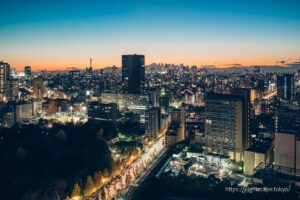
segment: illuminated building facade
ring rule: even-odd
[[[295,90],[294,75],[292,74],[280,74],[278,75],[277,76],[277,94],[279,98],[279,99],[289,101],[293,101],[295,98]]]
[[[120,112],[123,112],[130,111],[136,114],[140,114],[140,122],[145,123],[145,114],[146,110],[150,108],[150,100],[148,95],[132,94],[111,93],[110,93],[101,93],[101,102],[106,103],[116,103],[119,107]]]
[[[115,127],[117,125],[118,111],[118,105],[114,103],[106,103],[94,102],[90,102],[88,105],[88,117],[89,119],[103,121],[112,123]]]
[[[9,86],[8,86],[10,79],[10,65],[8,63],[4,63],[2,60],[0,63],[0,100],[2,100],[2,101],[7,99],[7,91]]]
[[[244,143],[243,126],[243,98],[237,95],[209,93],[206,99],[206,105],[205,112],[206,116],[205,127],[205,146],[207,151],[219,154],[226,155],[230,156],[230,158],[238,162],[243,160],[243,152],[245,149],[246,144]]]
[[[150,138],[157,139],[158,136],[160,132],[160,130],[161,124],[160,126],[161,118],[161,112],[160,108],[152,108],[146,111],[145,120],[145,133],[146,137]]]

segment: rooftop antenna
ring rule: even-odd
[[[90,68],[92,68],[92,58],[90,58]]]

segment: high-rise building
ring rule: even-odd
[[[33,97],[38,99],[42,99],[43,95],[45,91],[45,89],[43,81],[43,79],[39,77],[37,78],[36,78],[32,81],[33,93]]]
[[[118,105],[115,103],[106,103],[94,102],[90,102],[88,105],[88,118],[93,120],[97,120],[101,121],[108,122],[112,123],[113,127],[117,125],[118,111]]]
[[[146,137],[156,139],[158,138],[160,131],[160,124],[161,112],[160,108],[155,107],[150,109],[149,108],[146,112],[145,119],[145,133]]]
[[[170,102],[170,98],[169,95],[162,95],[164,96],[160,96],[159,101],[159,103],[160,107],[165,109],[165,108],[169,107]]]
[[[259,79],[257,83],[257,91],[260,97],[262,97],[264,95],[265,91],[265,81],[263,79]]]
[[[7,99],[7,91],[9,86],[8,86],[10,78],[10,65],[8,63],[4,63],[2,60],[0,63],[0,100],[4,100]]]
[[[185,140],[184,131],[184,126],[177,123],[171,123],[169,126],[165,136],[165,142],[167,147],[175,145],[180,142],[184,140]]]
[[[250,105],[251,99],[251,90],[246,88],[237,88],[233,90],[232,89],[231,94],[239,96],[241,96],[243,101],[242,105],[243,109],[242,114],[242,118],[243,134],[242,132],[243,138],[243,144],[245,144],[244,148],[246,149],[246,148],[250,147],[251,143],[250,126],[250,115],[251,103]]]
[[[31,66],[26,66],[25,65],[24,70],[25,77],[30,77],[31,75]]]
[[[159,107],[159,104],[160,94],[159,90],[151,90],[150,92],[149,90],[150,99],[152,107]]]
[[[243,117],[244,113],[243,106],[243,97],[239,95],[209,93],[206,98],[205,103],[206,104],[205,111],[206,116],[205,127],[205,146],[207,151],[219,154],[227,155],[232,159],[238,162],[243,160],[243,153],[246,148],[245,137],[243,129]]]
[[[280,74],[278,75],[277,76],[277,97],[278,95],[279,99],[289,101],[293,101],[295,97],[295,90],[294,75],[292,74]]]
[[[186,139],[187,138],[185,134],[185,112],[184,108],[179,108],[177,109],[172,109],[171,114],[171,122],[169,126],[165,136],[166,146],[170,146],[175,145],[180,142]]]
[[[122,58],[122,83],[123,91],[124,93],[133,94],[139,94],[143,92],[144,85],[145,81],[145,69],[144,67],[145,63],[145,59],[144,55],[139,55],[133,54],[135,55],[123,55]]]
[[[282,106],[276,111],[275,116],[275,130],[276,132],[293,133],[298,133],[300,130],[300,109],[298,108],[291,108],[287,106]]]
[[[171,123],[185,124],[185,113],[184,108],[179,108],[177,109],[172,109],[171,112]]]

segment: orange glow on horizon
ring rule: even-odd
[[[236,59],[235,61],[231,59],[217,59],[220,61],[216,62],[212,59],[203,60],[203,59],[196,60],[196,59],[185,61],[187,60],[182,60],[182,62],[178,59],[172,61],[167,59],[151,59],[146,57],[146,65],[149,65],[153,63],[166,63],[178,65],[182,63],[189,66],[196,65],[199,67],[204,66],[214,66],[220,68],[224,68],[229,67],[235,64],[239,64],[243,66],[249,66],[260,65],[265,66],[278,65],[274,58],[261,58],[250,60],[246,60]],[[16,67],[17,70],[22,71],[24,70],[24,66],[30,65],[33,71],[43,71],[41,70],[51,71],[68,70],[74,67],[80,69],[84,69],[89,66],[89,60],[85,61],[79,60],[81,61],[48,61],[44,60],[36,61],[17,61],[15,62],[7,60],[3,61],[11,64],[11,66]],[[113,61],[114,60],[109,60],[101,62],[97,62],[97,60],[93,58],[93,69],[99,69],[115,65],[115,66],[120,67],[121,65],[121,59]],[[201,60],[201,62],[198,61]]]

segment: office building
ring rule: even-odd
[[[184,108],[175,108],[171,110],[171,123],[185,124],[185,112]]]
[[[187,137],[185,133],[185,112],[184,108],[180,108],[178,109],[172,109],[171,112],[171,122],[168,128],[165,136],[166,146],[171,146],[175,145],[180,142],[186,139]]]
[[[141,94],[143,91],[144,86],[145,82],[145,70],[144,66],[145,62],[145,58],[144,55],[139,55],[133,54],[135,55],[123,55],[122,58],[122,88],[124,93],[133,94]]]
[[[262,97],[265,93],[265,81],[263,79],[259,79],[257,83],[257,91],[259,96]]]
[[[0,101],[4,101],[7,100],[7,94],[9,85],[10,77],[10,65],[7,63],[2,62],[4,61],[0,61]]]
[[[45,91],[44,82],[43,84],[43,79],[39,77],[37,78],[36,78],[32,81],[33,95],[34,98],[41,99],[43,98],[43,95]]]
[[[184,140],[185,140],[184,131],[184,125],[176,123],[171,123],[169,126],[167,131],[165,135],[165,143],[167,147],[173,146]]]
[[[160,94],[159,90],[154,90],[156,89],[149,91],[150,99],[150,100],[152,107],[159,107],[159,104]]]
[[[291,101],[293,101],[295,98],[295,90],[294,75],[292,74],[280,74],[278,75],[277,76],[277,96],[278,96],[280,100]]]
[[[276,132],[293,133],[297,133],[300,129],[300,109],[296,107],[282,106],[276,111],[275,116],[275,130]]]
[[[101,93],[101,102],[106,103],[116,103],[119,107],[120,112],[124,113],[128,111],[135,113],[133,114],[138,114],[140,117],[140,121],[141,123],[145,123],[145,114],[146,110],[150,108],[150,100],[148,95],[132,94],[109,93]]]
[[[15,111],[16,123],[20,123],[27,122],[31,121],[33,118],[33,104],[30,102],[19,102],[16,104]]]
[[[206,98],[205,103],[206,104],[205,111],[206,118],[205,123],[205,143],[206,151],[229,156],[233,160],[238,162],[243,160],[243,153],[247,146],[245,140],[242,138],[245,138],[245,133],[243,130],[243,117],[244,113],[243,108],[243,97],[239,95],[209,93]]]
[[[242,141],[245,149],[249,147],[250,147],[251,143],[250,126],[250,121],[251,97],[251,90],[246,88],[237,88],[231,91],[232,96],[233,95],[240,96],[242,97],[242,123],[243,131],[242,135],[243,135]]]
[[[154,107],[154,108],[149,109],[146,111],[145,118],[145,136],[149,138],[156,139],[158,138],[160,131],[161,124],[160,126],[161,118],[161,112],[160,108],[158,108]]]
[[[116,127],[117,126],[118,112],[118,108],[117,104],[113,103],[106,103],[94,102],[90,102],[88,105],[88,118],[92,120],[96,120],[101,121],[113,123],[111,124]]]

